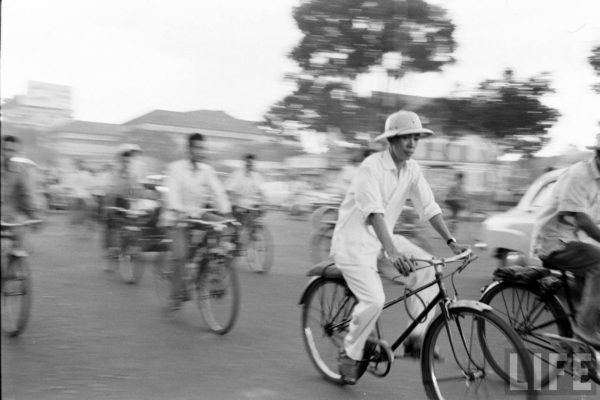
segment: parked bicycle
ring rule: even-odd
[[[421,351],[421,371],[423,383],[427,397],[433,399],[497,399],[510,395],[516,397],[531,399],[535,397],[532,361],[520,338],[504,320],[494,313],[490,306],[473,300],[458,300],[454,277],[474,260],[471,249],[453,257],[438,259],[412,259],[419,265],[415,268],[435,268],[435,281],[411,291],[406,289],[405,294],[386,302],[383,309],[387,309],[431,286],[438,285],[439,293],[419,316],[411,316],[412,322],[390,347],[383,339],[381,319],[377,323],[374,335],[367,343],[359,375],[367,371],[378,377],[384,377],[389,373],[394,359],[393,353],[430,311],[439,306],[440,314],[433,319],[426,332]],[[330,381],[341,384],[345,383],[337,368],[337,358],[349,325],[352,312],[357,300],[348,287],[340,271],[330,262],[324,262],[314,267],[308,274],[312,278],[301,296],[303,339],[311,361],[323,376]],[[443,282],[449,276],[454,288],[454,298],[449,297]],[[461,263],[456,269],[444,275],[444,270],[447,265],[455,262]],[[438,361],[441,355],[443,362]]]
[[[555,268],[549,265],[543,267],[531,266],[499,267],[494,274],[494,282],[482,288],[481,302],[492,306],[504,320],[510,324],[521,338],[532,355],[536,371],[536,386],[539,388],[547,385],[560,374],[565,373],[571,376],[576,380],[585,382],[591,379],[600,385],[600,353],[573,336],[573,325],[577,314],[572,286],[576,285],[574,276],[569,272]],[[561,299],[566,300],[567,308],[564,307]]]
[[[0,221],[2,259],[1,264],[1,312],[2,317],[1,321],[2,331],[8,336],[12,337],[20,335],[25,330],[30,317],[32,302],[32,282],[31,273],[28,262],[28,254],[17,241],[18,237],[13,230],[40,224],[42,220],[30,220],[18,223]]]
[[[183,272],[187,300],[195,299],[203,317],[210,330],[219,334],[225,334],[231,330],[237,318],[240,305],[240,290],[237,273],[233,265],[234,252],[236,246],[234,242],[238,222],[234,219],[225,219],[218,221],[209,221],[193,218],[186,218],[177,222],[187,227],[190,233],[190,257]],[[169,263],[155,265],[154,274],[155,284],[158,296],[164,307],[170,301],[173,270],[173,265]]]
[[[251,207],[235,206],[233,212],[234,216],[240,224],[237,231],[236,250],[236,255],[244,255],[251,269],[256,272],[261,273],[268,273],[272,267],[274,255],[274,251],[273,240],[270,232],[264,224],[262,217],[264,212],[261,207]]]

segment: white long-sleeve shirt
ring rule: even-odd
[[[407,199],[411,199],[421,219],[428,220],[434,216],[441,213],[441,209],[436,202],[430,186],[426,180],[419,165],[412,159],[406,161],[402,168],[398,171],[388,149],[371,155],[362,162],[339,209],[338,218],[332,240],[331,253],[338,262],[364,265],[376,270],[376,261],[382,246],[373,229],[367,222],[367,217],[373,213],[382,213],[391,237],[393,228],[402,211]]]
[[[199,216],[200,212],[205,206],[211,195],[218,210],[223,213],[231,213],[231,206],[222,184],[217,176],[216,171],[209,165],[202,163],[196,163],[196,169],[189,159],[185,159],[170,163],[168,170],[168,183],[167,204],[169,209],[180,211],[192,216]]]

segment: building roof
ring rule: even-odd
[[[52,129],[52,131],[59,132],[72,132],[81,133],[100,134],[117,135],[121,134],[122,130],[122,126],[119,124],[103,123],[77,120],[73,120],[68,122],[64,124],[59,125]]]
[[[186,112],[178,112],[163,110],[155,110],[151,112],[124,123],[124,125],[154,124],[161,125],[182,127],[222,131],[265,135],[265,133],[257,128],[253,122],[236,119],[222,111],[204,110],[198,110]]]

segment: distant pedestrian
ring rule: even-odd
[[[449,220],[449,227],[451,232],[455,232],[458,226],[459,213],[466,208],[468,198],[464,186],[464,173],[459,171],[455,174],[454,181],[451,187],[450,187],[446,196],[445,203],[449,208],[451,213]]]

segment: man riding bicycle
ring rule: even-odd
[[[168,170],[168,179],[167,208],[171,214],[169,220],[175,224],[171,230],[173,267],[171,299],[170,310],[177,310],[183,301],[187,300],[187,295],[182,277],[182,273],[189,256],[189,232],[186,227],[178,226],[177,221],[183,218],[190,217],[217,220],[222,218],[205,211],[208,196],[211,194],[216,207],[221,214],[231,214],[231,205],[224,189],[213,167],[205,163],[205,137],[199,133],[193,133],[188,138],[188,152],[189,158],[176,161],[170,164]]]
[[[119,146],[117,153],[118,166],[112,176],[109,186],[106,190],[105,206],[119,207],[129,209],[132,205],[132,201],[139,198],[142,190],[141,180],[132,166],[132,163],[136,155],[141,153],[141,148],[134,144],[123,144]],[[106,245],[109,257],[113,257],[118,253],[119,247],[119,237],[120,221],[116,211],[106,210]]]
[[[386,150],[370,155],[361,163],[340,207],[338,219],[332,239],[331,254],[358,302],[354,309],[349,329],[340,352],[339,371],[346,382],[355,384],[359,370],[359,361],[364,357],[363,352],[366,343],[382,310],[385,298],[381,279],[377,271],[381,269],[389,273],[389,269],[395,269],[401,274],[394,280],[403,280],[408,288],[417,287],[434,279],[430,268],[414,272],[410,256],[423,257],[424,251],[413,245],[401,236],[393,236],[392,229],[409,197],[422,218],[426,218],[456,255],[463,250],[463,246],[458,245],[446,226],[431,189],[417,163],[411,159],[420,138],[430,136],[433,132],[422,127],[419,117],[414,112],[400,111],[389,116],[386,121],[385,132],[377,137],[376,141],[387,139],[389,146]],[[405,353],[418,353],[428,321],[419,325],[417,333],[405,341]],[[410,315],[418,315],[425,306],[419,301],[408,303]],[[421,297],[424,303],[431,301],[437,293],[437,288],[424,291]]]
[[[533,253],[544,262],[544,266],[570,271],[577,277],[583,278],[584,284],[581,302],[577,314],[577,324],[573,330],[577,337],[600,350],[600,181],[600,133],[596,138],[596,145],[587,147],[595,151],[595,158],[577,163],[568,168],[559,178],[555,186],[550,202],[538,216],[533,232]]]
[[[17,137],[10,135],[2,137],[1,166],[1,185],[2,189],[0,211],[2,221],[13,222],[20,222],[26,219],[38,219],[39,211],[35,199],[35,190],[33,181],[31,176],[23,165],[13,160],[19,149],[20,141]],[[15,246],[22,246],[22,231],[15,229]]]

